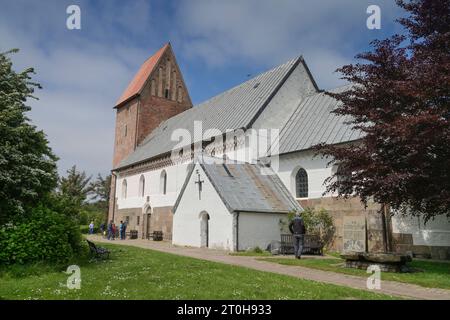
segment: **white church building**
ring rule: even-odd
[[[116,125],[109,218],[114,221],[127,220],[131,229],[138,230],[139,237],[145,238],[154,231],[162,231],[164,238],[178,245],[218,248],[232,251],[265,246],[273,240],[280,240],[279,220],[290,211],[307,207],[327,209],[334,218],[335,234],[331,250],[343,250],[344,217],[365,217],[367,226],[367,250],[384,251],[384,228],[389,230],[391,249],[398,252],[411,252],[416,255],[443,259],[450,258],[450,223],[444,216],[424,226],[420,220],[403,218],[395,215],[386,222],[379,214],[380,204],[370,203],[366,209],[357,198],[341,199],[332,194],[325,194],[324,180],[339,169],[327,166],[329,159],[314,156],[313,146],[319,143],[338,144],[358,142],[362,135],[345,124],[346,119],[330,113],[339,103],[319,89],[303,58],[299,56],[193,107],[170,42],[145,61],[116,104]],[[203,163],[200,158],[226,159],[224,164]]]

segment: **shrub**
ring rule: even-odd
[[[301,214],[305,224],[307,234],[315,234],[319,235],[321,240],[324,244],[326,248],[331,242],[333,238],[335,230],[333,219],[329,212],[323,208],[317,211],[313,208],[307,207]],[[287,228],[290,222],[295,217],[295,212],[289,212],[286,219],[280,220],[280,225],[281,229],[287,232],[288,230]]]
[[[9,264],[17,263],[22,264],[40,261],[55,262],[66,262],[76,254],[80,254],[82,250],[81,239],[81,235],[78,224],[68,217],[43,206],[39,205],[38,207],[31,210],[31,214],[27,218],[4,225],[0,227],[0,263]]]

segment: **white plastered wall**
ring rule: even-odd
[[[444,216],[439,216],[425,224],[423,223],[422,219],[415,217],[407,217],[397,214],[392,217],[392,228],[394,233],[412,234],[414,245],[439,246],[450,246],[450,220]]]
[[[280,219],[286,218],[286,214],[264,213],[253,213],[241,212],[239,215],[238,226],[239,224],[238,242],[239,250],[246,250],[252,248],[258,247],[265,250],[272,240],[280,241],[280,236],[281,232],[280,227]]]
[[[209,225],[209,247],[218,249],[233,250],[234,246],[233,239],[233,214],[230,213],[222,201],[201,167],[197,164],[188,182],[173,218],[173,236],[172,240],[173,244],[180,245],[197,247],[201,246],[201,215],[204,211],[210,215]],[[200,176],[204,182],[202,186],[201,200],[199,200],[199,193],[198,184],[195,184],[198,178],[196,171],[198,168]]]
[[[174,165],[155,170],[152,170],[137,174],[123,177],[118,176],[117,186],[116,190],[117,204],[119,209],[130,208],[143,208],[146,202],[147,196],[150,196],[150,205],[153,207],[173,206],[178,196],[187,174],[188,163],[184,163],[182,164]],[[161,177],[161,173],[164,169],[167,174],[167,181],[166,194],[162,193],[160,181]],[[139,195],[139,183],[141,175],[144,175],[145,181],[144,196]],[[124,178],[127,182],[127,198],[122,198],[122,188]]]
[[[326,179],[332,175],[332,168],[326,166],[329,160],[321,157],[314,157],[314,152],[306,150],[289,154],[284,154],[279,157],[279,166],[276,172],[282,181],[294,197],[296,197],[295,186],[295,176],[298,170],[301,168],[305,169],[308,175],[308,198],[312,199],[317,198],[321,198],[326,189],[324,183]]]

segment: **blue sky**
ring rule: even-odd
[[[60,158],[58,164],[60,174],[74,164],[91,174],[108,173],[111,168],[114,134],[114,104],[141,64],[167,41],[171,42],[194,104],[201,102],[248,79],[249,74],[253,76],[298,55],[303,55],[320,88],[327,89],[344,84],[334,72],[337,67],[353,61],[356,53],[367,50],[370,40],[386,37],[402,30],[393,20],[403,14],[393,1],[341,0],[189,0],[181,1],[153,0],[95,0],[86,1],[44,0],[38,1],[0,0],[0,51],[19,47],[20,53],[13,56],[16,68],[35,67],[37,73],[35,79],[44,86],[36,94],[40,100],[28,102],[33,108],[29,116],[38,128],[44,130],[54,151]],[[66,25],[66,9],[71,3],[81,7],[81,30],[67,30]],[[381,30],[370,30],[366,28],[367,8],[371,3],[381,7]]]

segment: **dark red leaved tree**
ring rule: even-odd
[[[418,0],[408,1],[398,0],[397,4],[408,12],[408,17],[397,20],[405,29],[405,35],[397,35],[385,40],[372,41],[372,51],[355,56],[363,62],[342,67],[338,70],[353,86],[343,93],[328,93],[343,103],[334,111],[337,115],[351,116],[350,125],[364,133],[364,137],[357,143],[346,145],[320,145],[315,149],[322,154],[334,158],[332,162],[339,164],[339,171],[346,179],[328,178],[327,192],[338,192],[340,196],[359,195],[365,204],[370,199],[412,215],[420,215],[426,221],[435,216],[443,214],[450,218],[450,12],[450,0]]]

